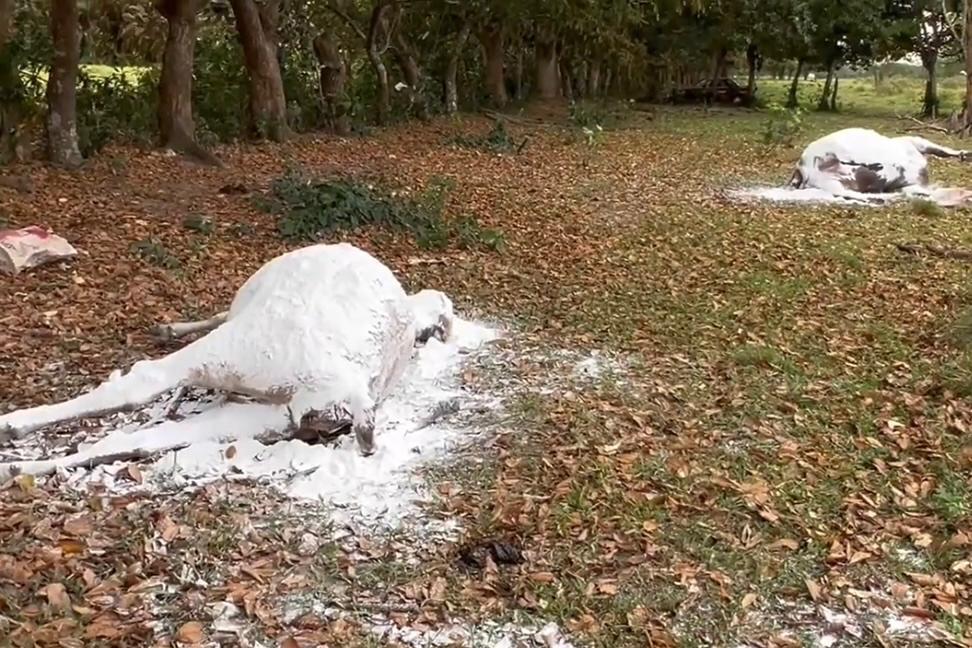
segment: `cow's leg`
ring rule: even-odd
[[[188,374],[182,366],[185,351],[194,345],[189,345],[183,349],[162,359],[137,362],[126,375],[114,372],[109,379],[91,391],[69,400],[54,404],[39,406],[16,411],[0,416],[0,440],[7,438],[19,439],[38,429],[61,422],[108,415],[120,411],[131,410],[149,403],[164,393],[181,385],[186,381]]]
[[[153,335],[163,341],[168,341],[180,338],[195,333],[212,331],[224,323],[228,316],[228,311],[224,311],[211,318],[205,320],[185,322],[176,322],[156,325],[152,330]]]
[[[970,155],[968,151],[954,149],[936,144],[926,139],[915,136],[909,136],[907,139],[913,144],[918,151],[924,155],[931,155],[946,158],[957,157],[963,160]]]

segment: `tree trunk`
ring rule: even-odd
[[[833,112],[837,111],[837,105],[836,101],[838,90],[839,81],[839,77],[836,70],[834,74],[832,90],[830,100],[830,110]]]
[[[382,57],[381,47],[379,43],[379,37],[384,33],[385,23],[385,16],[389,5],[381,0],[373,9],[370,20],[366,44],[367,56],[375,73],[378,87],[378,93],[376,109],[376,120],[379,125],[384,125],[388,123],[391,110],[391,98],[388,72]]]
[[[712,81],[716,81],[722,77],[724,72],[728,55],[728,48],[725,47],[721,47],[716,54],[714,58],[711,79]]]
[[[797,65],[788,93],[786,107],[793,110],[799,106],[797,92],[801,74],[804,63],[803,59],[799,59]]]
[[[819,111],[826,111],[830,110],[830,103],[831,87],[833,79],[834,69],[833,62],[829,62],[827,68],[827,74],[822,93],[818,101],[818,105],[817,107]]]
[[[542,33],[538,36],[535,46],[536,72],[536,94],[542,100],[550,100],[557,99],[560,95],[558,68],[557,45],[556,41],[550,33]]]
[[[275,141],[282,141],[288,137],[287,108],[277,50],[277,28],[279,20],[280,0],[230,0],[244,54],[244,60],[249,76],[249,106],[248,115],[250,135]]]
[[[508,100],[505,84],[504,68],[505,48],[505,36],[502,24],[493,23],[487,26],[479,35],[480,40],[484,50],[485,66],[485,81],[488,93],[494,107],[501,108],[505,106]]]
[[[347,68],[335,40],[331,34],[320,34],[313,40],[313,47],[319,66],[319,89],[321,97],[322,109],[326,128],[334,133],[342,136],[350,133],[350,121],[348,113],[345,91],[347,79]]]
[[[516,58],[514,70],[514,83],[516,90],[515,99],[518,101],[522,101],[524,97],[524,50],[521,42],[516,49]]]
[[[217,163],[216,159],[195,141],[192,107],[192,86],[196,22],[196,16],[202,5],[201,0],[158,0],[156,8],[167,21],[168,31],[163,55],[159,91],[158,115],[161,146],[208,163]]]
[[[748,74],[747,91],[750,97],[754,95],[756,87],[756,76],[759,53],[758,49],[755,43],[750,43],[747,48],[746,53],[748,68]]]
[[[12,38],[14,0],[0,0],[0,163],[23,158],[18,148],[20,115],[22,114],[23,89],[18,68],[13,58],[12,48],[8,41]]]
[[[588,92],[591,97],[598,97],[601,92],[601,72],[602,66],[600,58],[595,58],[590,61],[588,68],[588,80],[587,82]]]
[[[926,50],[921,54],[922,64],[926,71],[927,76],[924,95],[922,116],[934,119],[937,118],[939,102],[937,83],[937,66],[938,54],[937,50]]]
[[[407,86],[407,98],[410,112],[414,113],[419,119],[426,121],[430,119],[428,105],[424,95],[422,73],[417,61],[417,54],[400,27],[395,30],[394,38],[395,42],[394,54]]]
[[[967,132],[972,126],[972,0],[964,0],[963,5],[963,28],[962,37],[963,43],[966,78],[966,90],[964,104],[963,132]]]
[[[588,63],[585,59],[577,67],[577,73],[572,77],[574,80],[574,92],[576,92],[578,97],[590,97],[591,93],[587,86],[587,69]]]
[[[458,110],[457,74],[463,50],[471,32],[471,24],[470,20],[464,20],[461,26],[447,60],[444,82],[444,88],[445,110],[447,114],[455,114]]]
[[[54,52],[47,87],[48,116],[47,121],[47,138],[48,152],[52,163],[59,166],[76,167],[83,162],[78,143],[76,105],[76,87],[80,54],[80,33],[77,0],[52,0],[50,19],[51,36]]]
[[[575,98],[575,92],[572,80],[569,63],[562,57],[559,63],[559,74],[563,91],[563,95],[568,102],[574,102]]]

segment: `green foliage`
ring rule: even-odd
[[[762,137],[765,144],[792,146],[795,140],[804,130],[803,110],[799,108],[789,109],[774,103],[768,107],[769,116],[763,128]]]
[[[215,226],[211,218],[197,214],[190,214],[183,219],[183,226],[187,229],[203,235],[211,235],[215,230]]]
[[[193,89],[193,106],[197,123],[197,137],[204,144],[233,141],[243,135],[247,97],[247,75],[243,65],[242,50],[231,24],[217,23],[201,31],[196,48]]]
[[[487,247],[498,251],[504,246],[501,233],[483,228],[470,216],[451,221],[444,216],[446,201],[453,186],[448,181],[436,180],[417,197],[408,197],[357,181],[344,179],[312,180],[297,170],[290,170],[272,184],[270,199],[260,199],[259,207],[278,216],[278,230],[283,238],[289,241],[314,241],[336,231],[351,231],[366,227],[387,228],[410,231],[422,248],[441,249],[455,239],[463,247]]]
[[[609,117],[602,107],[595,104],[583,102],[572,102],[569,107],[569,118],[572,124],[579,129],[596,130],[603,130],[604,126],[608,121]]]
[[[930,200],[916,198],[911,201],[911,209],[915,215],[928,218],[940,217],[944,215],[944,211],[941,206]]]
[[[520,147],[506,129],[504,121],[498,118],[491,129],[485,136],[471,135],[461,135],[454,138],[453,143],[460,147],[487,151],[494,153],[506,153],[518,151]]]
[[[80,76],[77,96],[79,123],[78,127],[79,145],[82,153],[86,158],[99,151],[112,140],[148,144],[153,140],[156,130],[156,107],[158,95],[158,75],[154,70],[138,75],[132,75],[118,69],[107,76],[92,75],[83,70]]]
[[[132,245],[132,252],[147,262],[158,267],[170,270],[178,269],[181,265],[179,259],[174,255],[161,243],[157,239],[150,238],[141,240]]]

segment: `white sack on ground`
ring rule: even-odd
[[[31,226],[16,230],[0,230],[0,272],[11,275],[55,261],[74,258],[78,252],[65,239],[36,226]]]

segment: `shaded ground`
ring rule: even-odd
[[[760,144],[765,116],[744,112],[660,111],[652,121],[637,112],[590,143],[577,128],[513,124],[511,131],[531,138],[521,154],[496,155],[451,145],[459,131],[487,131],[486,121],[410,126],[363,139],[302,138],[288,145],[227,150],[225,170],[201,169],[155,154],[110,151],[77,176],[36,168],[33,196],[0,189],[0,217],[10,225],[50,225],[84,252],[69,268],[47,268],[0,284],[0,403],[21,406],[71,395],[117,366],[160,352],[144,332],[158,319],[195,317],[222,309],[248,274],[286,248],[251,196],[219,191],[237,183],[256,195],[291,165],[319,174],[357,174],[415,191],[438,176],[455,179],[449,212],[468,213],[504,234],[505,251],[422,251],[403,234],[364,232],[348,238],[375,252],[413,285],[446,289],[464,309],[514,322],[525,346],[603,351],[624,366],[587,387],[544,392],[544,363],[522,361],[479,378],[494,381],[512,373],[526,386],[509,404],[505,430],[478,464],[442,471],[438,514],[457,515],[466,541],[500,537],[528,550],[523,565],[460,570],[452,543],[408,548],[421,558],[407,563],[400,539],[368,541],[363,549],[320,540],[317,551],[299,550],[304,534],[330,539],[325,521],[275,515],[271,494],[237,485],[167,499],[61,502],[48,485],[13,484],[0,505],[0,620],[19,641],[39,625],[35,640],[85,637],[73,645],[122,642],[113,632],[143,633],[155,617],[173,634],[190,621],[213,633],[207,601],[236,600],[253,628],[269,639],[340,645],[371,642],[353,620],[333,621],[318,609],[293,620],[280,608],[281,594],[332,592],[332,599],[382,611],[409,625],[438,623],[444,615],[503,617],[517,610],[558,621],[577,639],[596,645],[812,645],[826,635],[846,645],[905,645],[914,640],[958,641],[972,624],[972,438],[969,266],[955,260],[902,255],[894,245],[908,240],[972,248],[968,214],[906,205],[877,209],[731,203],[718,190],[744,182],[783,183],[799,151]],[[902,122],[813,116],[800,142],[843,125],[898,128]],[[143,583],[179,573],[179,589],[146,606]],[[937,180],[972,187],[972,169],[932,162]],[[65,527],[62,515],[87,515],[96,533]],[[214,231],[204,234],[183,222],[190,214],[213,218]],[[446,264],[410,265],[415,256],[445,258]]]

